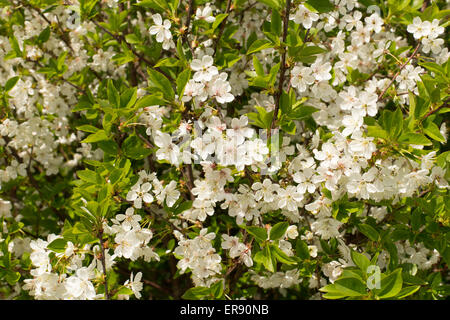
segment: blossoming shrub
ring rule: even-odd
[[[448,1],[408,0],[232,0],[208,2],[204,0],[0,0],[0,215],[2,223],[0,249],[0,290],[2,298],[29,299],[263,299],[443,299],[449,295],[450,227],[448,125],[450,69],[448,42]]]

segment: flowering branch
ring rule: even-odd
[[[378,97],[378,100],[381,100],[388,89],[394,82],[395,80],[402,70],[411,60],[417,53],[420,47],[420,42],[419,42],[416,47],[414,51],[404,64],[400,66],[399,70],[397,72],[392,79],[387,87],[382,91]]]
[[[287,36],[288,31],[289,15],[290,10],[291,0],[286,0],[286,6],[283,19],[283,31],[281,48],[282,52],[281,56],[280,77],[279,82],[278,89],[275,96],[275,105],[274,112],[271,125],[268,131],[268,136],[267,140],[270,141],[271,137],[271,130],[275,128],[275,123],[277,120],[278,114],[285,77],[286,63],[286,57],[287,49],[285,43]]]

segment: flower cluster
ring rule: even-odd
[[[215,98],[216,101],[221,104],[225,104],[234,100],[234,96],[231,92],[231,85],[227,80],[228,76],[226,72],[219,73],[217,68],[213,64],[213,59],[210,55],[205,55],[200,59],[194,59],[191,63],[191,69],[195,72],[192,79],[186,84],[182,101],[187,102],[194,98],[199,102],[203,102],[210,98]]]
[[[193,239],[186,239],[182,234],[177,231],[173,234],[178,238],[178,246],[174,249],[174,254],[180,257],[177,266],[183,274],[188,268],[192,273],[192,279],[197,286],[208,286],[217,280],[222,268],[221,263],[221,257],[216,251],[210,242],[217,236],[214,232],[206,233],[209,231],[205,228],[200,231],[198,236]]]

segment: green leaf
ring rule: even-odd
[[[119,108],[120,104],[120,96],[118,91],[115,87],[112,80],[110,78],[108,81],[107,88],[107,92],[108,100],[115,108]]]
[[[254,53],[259,52],[259,51],[273,47],[272,41],[271,43],[270,41],[263,39],[258,39],[254,41],[249,48],[246,54],[248,55]]]
[[[270,240],[278,240],[284,235],[286,231],[289,226],[289,223],[287,222],[280,222],[276,224],[270,229]]]
[[[105,113],[102,120],[102,126],[106,133],[109,134],[111,130],[111,128],[118,115],[117,112],[105,112]]]
[[[365,255],[361,254],[354,250],[351,250],[351,257],[354,263],[360,268],[363,273],[366,273],[368,267],[371,263],[370,261]]]
[[[79,178],[84,181],[90,183],[97,184],[102,183],[102,179],[101,178],[96,172],[91,170],[86,169],[84,170],[80,170],[76,172]]]
[[[139,44],[142,40],[139,39],[136,34],[132,33],[125,35],[125,39],[127,43],[132,44]]]
[[[211,289],[206,287],[204,287],[198,286],[200,287],[195,287],[191,288],[184,293],[181,298],[187,300],[199,300],[210,295],[211,293]]]
[[[379,235],[378,231],[371,226],[367,224],[359,224],[358,227],[359,230],[370,239],[374,241],[376,241],[379,239]]]
[[[342,278],[337,280],[332,284],[326,286],[320,289],[320,291],[330,293],[332,298],[336,298],[349,297],[357,297],[366,295],[367,293],[365,284],[358,278]]]
[[[279,10],[272,10],[271,23],[271,32],[278,36],[280,36],[281,35],[282,23],[281,17],[278,11]]]
[[[428,99],[423,99],[422,97],[418,96],[416,96],[416,102],[414,110],[414,118],[416,119],[420,119],[424,116],[426,115],[429,110],[430,106],[430,100]]]
[[[273,9],[277,10],[281,8],[281,4],[279,0],[257,0],[257,2],[260,2],[268,6]]]
[[[14,51],[16,55],[16,57],[22,57],[23,55],[22,50],[21,52],[20,47],[18,42],[15,36],[14,35],[11,37],[9,37],[9,39],[11,46]]]
[[[313,63],[316,59],[316,55],[321,53],[326,52],[326,50],[317,46],[304,46],[294,57],[296,61],[300,61],[304,63]]]
[[[306,3],[310,6],[316,10],[320,13],[324,13],[327,12],[332,11],[336,8],[335,7],[329,0],[307,0]]]
[[[329,299],[335,300],[336,299],[341,299],[347,297],[345,294],[342,294],[338,292],[330,291],[332,292],[326,292],[323,296],[324,298]],[[321,289],[330,290],[336,290],[331,288],[335,288],[336,287],[332,284]]]
[[[53,240],[49,245],[48,243],[47,248],[58,253],[61,253],[65,251],[66,243],[67,245],[67,240],[66,240],[62,238],[60,238]]]
[[[254,236],[257,241],[262,242],[267,240],[267,230],[264,228],[257,227],[253,226],[246,226],[248,227],[244,227],[247,231],[250,234]]]
[[[174,100],[175,94],[171,84],[169,80],[161,73],[157,71],[150,68],[148,68],[147,71],[149,76],[148,80],[150,87],[156,88],[161,91],[166,99],[170,101]]]
[[[135,103],[137,99],[137,88],[135,87],[125,90],[120,96],[120,108],[131,108]]]
[[[269,86],[274,86],[274,84],[277,78],[277,74],[278,74],[280,68],[281,62],[278,63],[272,66],[269,72],[269,78],[268,80]]]
[[[311,106],[301,105],[298,107],[293,109],[288,115],[290,119],[295,120],[300,120],[308,117],[319,110],[319,109],[316,108]]]
[[[215,16],[215,20],[212,25],[212,30],[215,30],[222,22],[228,15],[229,14],[224,13],[220,13],[222,14],[219,14]]]
[[[163,0],[144,0],[137,3],[134,5],[144,7],[146,8],[150,8],[155,10],[159,12],[163,12],[167,9],[169,9],[167,3],[167,1]]]
[[[7,80],[4,87],[4,91],[7,93],[16,85],[19,79],[18,75]]]
[[[139,99],[136,103],[133,109],[139,109],[144,108],[149,106],[162,105],[166,103],[161,93],[156,93],[158,94],[147,95]]]
[[[298,239],[296,243],[296,254],[302,259],[309,259],[310,257],[309,249],[307,243],[304,241],[300,239]]]
[[[253,260],[255,262],[261,264],[268,270],[272,272],[274,272],[274,271],[276,267],[276,260],[272,260],[271,250],[270,250],[269,246],[264,246],[263,250],[259,251],[254,255]]]
[[[424,135],[416,133],[409,132],[407,133],[403,133],[399,138],[399,142],[416,145],[426,145],[424,146],[432,145],[432,142],[427,138]]]
[[[5,278],[9,285],[10,284],[12,286],[16,284],[19,280],[21,276],[19,272],[10,270],[6,270],[6,274]]]
[[[188,200],[181,202],[173,211],[173,213],[176,215],[181,213],[185,211],[186,210],[190,209],[192,207],[193,201],[189,200]]]
[[[83,125],[81,125],[76,127],[77,130],[83,131],[91,133],[95,133],[100,130],[97,127],[87,124]]]
[[[375,294],[381,299],[383,299],[390,298],[395,296],[401,291],[402,287],[403,280],[402,279],[402,269],[398,268],[390,274],[382,279],[381,280],[381,288],[377,290],[375,290]]]
[[[263,77],[265,75],[263,66],[262,65],[259,61],[256,55],[253,55],[253,64],[255,71],[257,75]]]
[[[295,135],[296,130],[296,126],[294,122],[290,120],[287,120],[286,117],[283,116],[282,120],[280,120],[280,128],[285,132],[291,135]]]
[[[111,139],[107,139],[109,140],[103,140],[98,142],[98,144],[99,148],[103,150],[106,153],[112,155],[117,155],[119,151],[119,147],[117,143],[113,140]]]
[[[428,119],[424,122],[424,133],[431,138],[439,142],[444,143],[445,141],[445,139],[440,132],[439,127],[433,122],[432,122],[430,118],[426,118]]]
[[[397,108],[395,112],[392,115],[392,117],[390,123],[390,127],[388,131],[393,138],[397,138],[401,133],[403,129],[403,116],[402,112],[400,108]]]
[[[379,126],[377,125],[373,126],[367,126],[368,133],[367,134],[372,137],[379,138],[387,140],[389,139],[389,135],[388,132]]]
[[[343,278],[335,281],[336,288],[342,293],[348,296],[353,297],[365,295],[367,294],[366,287],[364,283],[359,279],[355,278]]]
[[[419,285],[415,286],[410,286],[402,288],[400,292],[395,296],[395,298],[400,299],[404,298],[413,294],[419,290],[421,286]]]
[[[176,83],[177,91],[177,95],[181,98],[184,92],[185,87],[189,80],[191,75],[191,70],[189,69],[187,69],[183,71],[177,76]]]
[[[297,264],[297,262],[294,258],[290,257],[285,253],[275,244],[271,244],[270,246],[272,253],[272,257],[273,257],[278,261],[281,263],[289,265],[293,265]]]
[[[150,155],[152,151],[149,149],[144,147],[142,140],[137,137],[137,136],[133,134],[126,138],[122,145],[122,148],[125,155],[126,156],[132,159],[139,160],[140,160]]]
[[[284,115],[288,115],[291,111],[292,108],[290,98],[286,91],[282,90],[281,96],[280,99],[280,106],[281,114]]]
[[[90,135],[81,142],[84,143],[92,143],[108,139],[108,136],[107,136],[105,131],[104,130],[100,130]]]
[[[217,299],[218,299],[222,298],[224,291],[224,284],[222,280],[220,280],[218,281],[212,285],[210,290],[213,296]]]
[[[51,33],[50,26],[47,26],[39,35],[37,39],[37,44],[41,44],[44,43],[49,40],[49,38]]]
[[[154,68],[161,67],[161,66],[168,67],[176,67],[180,66],[180,60],[177,59],[172,57],[168,57],[170,58],[164,58],[158,61],[154,66]]]
[[[271,272],[275,272],[276,266],[276,262],[272,256],[270,248],[270,246],[265,246],[263,250],[261,251],[263,255],[263,264],[266,269]]]
[[[64,64],[66,57],[68,53],[69,52],[65,51],[61,54],[60,55],[57,60],[57,69],[58,71],[62,71],[63,69]]]
[[[261,128],[266,129],[270,128],[273,116],[273,111],[267,112],[264,108],[259,106],[255,106],[255,109],[259,112],[257,113],[251,113],[247,114],[248,118],[251,120],[250,124],[253,124]]]

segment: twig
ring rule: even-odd
[[[420,47],[420,42],[419,42],[416,47],[412,55],[409,57],[405,63],[401,65],[398,71],[394,76],[387,87],[382,91],[378,98],[378,101],[381,100],[388,89],[394,82],[396,78],[400,73],[402,70],[411,60],[417,53]]]
[[[105,255],[105,251],[103,239],[103,230],[101,229],[98,236],[100,241],[101,253],[101,261],[103,269],[104,278],[104,282],[105,294],[107,300],[110,300],[110,296],[108,290],[108,285],[106,268]]]
[[[187,14],[187,18],[184,27],[183,26],[184,32],[182,36],[182,39],[185,44],[187,44],[191,52],[192,56],[194,56],[194,52],[191,45],[188,40],[189,29],[190,27],[191,17],[193,13],[193,0],[189,0]]]
[[[191,191],[194,186],[194,181],[192,165],[190,164],[186,164],[186,168],[187,184],[189,192],[190,197],[192,201],[196,199],[195,198]],[[181,168],[182,172],[184,172],[183,169],[184,168]]]
[[[218,35],[214,43],[214,48],[213,46],[214,52],[213,56],[214,55],[216,54],[217,47],[223,34],[229,14],[231,11],[231,7],[232,1],[230,0],[228,0],[227,3],[226,11],[225,12],[227,15],[223,20],[221,23],[221,27],[220,27]]]
[[[132,61],[128,63],[130,70],[130,82],[133,87],[137,86],[138,85],[137,74],[137,65],[136,61]],[[131,4],[130,1],[127,1],[127,33],[130,34],[132,29],[131,22],[129,18],[131,8]]]
[[[438,111],[443,108],[448,107],[448,103],[450,100],[450,99],[447,99],[442,105],[435,109],[430,111],[425,115],[423,119],[426,119],[427,118]]]
[[[275,128],[275,123],[277,120],[280,103],[285,78],[286,62],[286,54],[287,50],[284,44],[285,43],[288,31],[289,15],[290,10],[291,0],[286,0],[286,7],[283,19],[283,25],[282,46],[282,50],[280,72],[280,76],[278,88],[275,98],[275,106],[271,126],[268,130],[267,139],[270,144],[271,136],[271,130]]]
[[[144,279],[141,280],[146,284],[148,284],[157,289],[164,292],[165,294],[170,295],[169,291],[167,291],[167,290],[156,283],[150,280]]]

